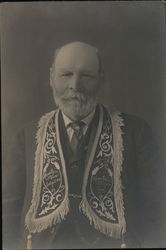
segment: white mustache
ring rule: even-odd
[[[72,92],[74,91],[70,92],[72,91],[66,93],[61,97],[64,101],[67,100],[65,101],[69,100],[76,99],[80,101],[86,101],[87,99],[87,98],[84,93],[78,92]]]

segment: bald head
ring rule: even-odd
[[[102,75],[103,77],[103,70],[100,56],[97,48],[94,47],[86,43],[75,41],[77,42],[72,42],[65,45],[57,49],[55,52],[53,67],[57,68],[63,66],[72,66],[73,64],[82,66],[84,69],[88,69],[93,71],[95,73],[99,73],[101,77]]]

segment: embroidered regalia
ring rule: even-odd
[[[111,112],[101,105],[99,108],[99,121],[97,126],[97,130],[92,147],[88,156],[85,161],[85,171],[83,179],[82,192],[82,199],[79,208],[80,212],[87,216],[91,225],[104,234],[117,239],[122,237],[126,231],[126,225],[124,213],[123,199],[121,179],[123,156],[123,145],[121,128],[123,125],[123,121],[119,112],[115,111]],[[40,232],[64,220],[66,215],[70,212],[69,199],[68,184],[65,159],[64,158],[59,130],[59,109],[48,113],[40,119],[37,135],[37,146],[35,158],[33,195],[31,205],[25,219],[25,224],[29,232],[28,243],[30,246],[31,234]]]

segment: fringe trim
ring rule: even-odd
[[[60,223],[65,217],[69,210],[69,202],[68,197],[66,200],[62,202],[62,203],[59,207],[59,208],[55,210],[55,211],[48,215],[43,217],[44,218],[36,219],[32,218],[34,217],[30,210],[27,215],[25,220],[26,222],[27,227],[29,231],[29,232],[34,233],[38,233],[50,227],[54,224]]]
[[[37,149],[35,155],[34,179],[33,190],[33,194],[30,208],[25,218],[25,227],[30,231],[28,232],[35,233],[40,232],[48,227],[50,227],[52,224],[61,222],[62,221],[69,210],[69,200],[67,196],[66,196],[64,200],[61,204],[55,211],[48,215],[44,217],[36,219],[35,218],[36,213],[38,204],[39,204],[40,196],[42,181],[43,159],[43,146],[45,138],[47,126],[49,121],[56,111],[52,111],[41,117],[41,118],[38,125],[38,129],[36,137],[37,143]]]
[[[103,220],[102,220],[97,216],[95,214],[87,202],[88,201],[81,201],[80,205],[80,209],[87,218],[89,219],[90,225],[93,225],[95,229],[96,229],[102,233],[110,237],[112,237],[118,239],[121,237],[121,228],[119,224],[112,224]]]
[[[123,157],[122,151],[124,150],[123,146],[122,133],[121,126],[123,126],[123,120],[120,116],[120,112],[115,112],[112,114],[110,114],[112,122],[114,143],[114,193],[115,201],[118,217],[119,223],[117,224],[106,222],[98,217],[93,211],[88,203],[88,202],[85,195],[83,195],[83,199],[80,204],[80,211],[81,209],[83,213],[89,220],[91,225],[93,224],[95,228],[101,232],[102,233],[114,238],[121,238],[121,237],[126,231],[126,223],[124,215],[124,206],[122,194],[121,173],[122,169]],[[86,191],[86,184],[85,182],[84,191],[85,193]]]
[[[32,235],[30,233],[27,237],[27,250],[31,250],[32,248]]]
[[[122,192],[121,174],[122,170],[122,164],[124,159],[123,156],[124,147],[123,146],[122,132],[121,127],[124,126],[123,120],[121,116],[120,117],[120,112],[115,112],[112,116],[113,135],[114,141],[114,186],[114,194],[117,211],[120,224],[121,224],[121,233],[122,235],[125,234],[126,230],[126,223],[124,213],[124,204]]]

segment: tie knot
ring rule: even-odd
[[[77,121],[75,122],[71,122],[70,125],[73,129],[74,131],[78,131],[82,129],[85,124],[83,121]]]
[[[76,135],[80,140],[82,136],[83,126],[86,124],[82,121],[78,121],[70,123],[70,128],[71,126],[74,131]]]

